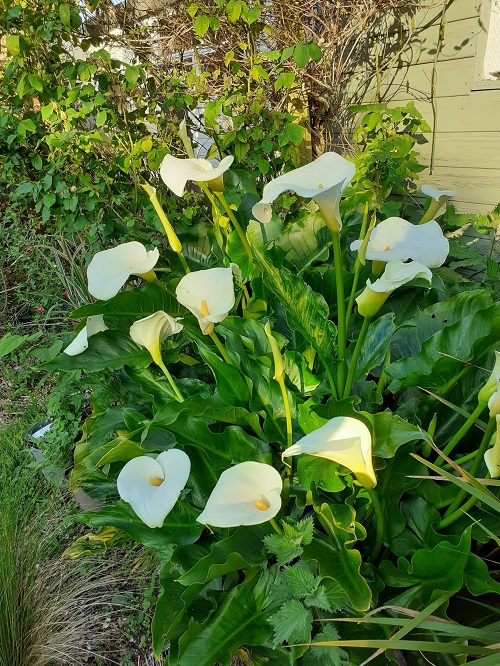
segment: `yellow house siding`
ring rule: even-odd
[[[479,0],[456,0],[447,8],[444,38],[436,65],[434,64],[439,37],[439,27],[442,5],[419,10],[414,19],[415,30],[408,48],[404,50],[395,66],[384,77],[380,86],[380,99],[394,105],[401,105],[412,99],[431,127],[434,120],[432,104],[432,76],[435,65],[437,77],[435,92],[436,120],[436,133],[424,135],[427,142],[419,146],[422,161],[428,168],[420,175],[420,182],[428,182],[444,189],[458,189],[459,193],[453,202],[460,212],[486,212],[500,202],[500,80],[493,89],[475,90],[477,58],[485,32],[481,16],[482,4]],[[364,102],[374,101],[377,92],[372,82],[363,95]],[[435,145],[433,171],[429,172],[433,140]],[[356,89],[356,80],[362,81],[362,74],[354,78],[351,89]]]

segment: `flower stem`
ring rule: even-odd
[[[384,518],[383,509],[376,492],[372,489],[366,489],[372,503],[375,512],[376,532],[376,536],[371,558],[374,562],[377,558],[383,545],[384,527]]]
[[[496,428],[496,418],[490,418],[486,429],[476,455],[469,471],[472,476],[476,475],[481,464],[484,458],[484,454],[488,448],[492,436]],[[462,515],[463,511],[463,507],[458,513],[457,511],[460,505],[467,493],[465,490],[460,490],[446,512],[442,521],[439,523],[438,528],[445,527],[450,524],[451,515],[459,513],[452,522]],[[471,501],[469,500],[467,504]]]
[[[351,360],[348,375],[343,396],[344,398],[349,397],[351,392],[356,368],[357,362],[361,352],[367,333],[372,318],[368,317],[363,319],[363,323]]]
[[[216,196],[220,201],[227,215],[231,221],[250,259],[253,261],[253,257],[251,249],[245,234],[237,219],[234,214],[234,213],[226,199],[223,192],[216,192]]]
[[[480,402],[477,407],[464,424],[456,433],[443,450],[444,455],[449,455],[461,440],[468,432],[472,426],[479,417],[486,406],[484,403]],[[434,463],[438,466],[442,466],[444,459],[439,459]]]
[[[275,379],[279,383],[282,394],[284,405],[286,422],[287,442],[287,448],[293,445],[293,440],[292,421],[290,407],[286,388],[283,375],[280,376]]]
[[[336,386],[334,377],[328,361],[320,357],[324,367],[329,382],[332,395],[336,401],[338,399],[338,394]]]
[[[215,344],[217,348],[221,354],[225,362],[231,365],[234,365],[233,361],[232,361],[224,347],[221,341],[214,330],[209,334]]]
[[[159,365],[170,384],[176,397],[179,402],[183,402],[184,398],[178,389],[172,376],[162,361]]]
[[[475,505],[478,500],[475,496],[471,496],[463,505],[451,513],[447,517],[446,515],[436,527],[437,530],[442,529],[450,525],[454,522],[460,518],[466,513]],[[489,474],[487,474],[485,478],[489,478]]]
[[[182,251],[177,253],[182,265],[184,269],[186,274],[190,273],[190,269],[188,265],[184,255]]]
[[[280,534],[284,534],[274,518],[271,518],[269,521],[270,523],[273,527],[277,534],[282,535]]]
[[[346,366],[345,361],[346,337],[346,329],[345,324],[346,320],[344,286],[342,272],[342,258],[339,232],[332,232],[335,274],[336,278],[337,307],[338,323],[337,346],[337,356],[339,362],[337,368],[337,385],[339,394],[342,394],[344,387]]]
[[[350,318],[354,304],[355,297],[360,274],[362,269],[362,265],[359,259],[359,254],[358,252],[354,266],[354,278],[346,314],[346,331],[348,331]],[[366,233],[366,229],[368,221],[369,205],[367,202],[365,205],[360,233],[359,240],[364,240]]]

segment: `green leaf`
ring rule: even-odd
[[[65,28],[70,28],[70,22],[71,16],[69,4],[63,3],[59,5],[59,14],[61,22]]]
[[[385,370],[391,381],[389,387],[392,392],[413,386],[421,386],[441,394],[460,377],[461,371],[466,367],[465,363],[472,362],[479,366],[481,357],[493,347],[498,345],[500,337],[500,302],[464,317],[434,334],[423,343],[421,352],[414,356],[401,359],[386,366]]]
[[[321,213],[314,213],[298,221],[288,225],[276,241],[276,245],[282,248],[286,253],[286,259],[291,262],[300,273],[311,266],[315,261],[322,262],[327,261],[329,253],[328,248],[331,242],[331,236]]]
[[[387,313],[370,324],[366,338],[363,344],[362,350],[356,366],[355,379],[365,378],[371,370],[383,362],[387,351],[391,342],[391,339],[396,327],[394,323],[394,313]],[[349,362],[350,364],[351,349],[349,346],[348,355]],[[355,341],[353,341],[352,345],[355,346]]]
[[[31,162],[34,168],[39,171],[43,168],[43,163],[42,159],[40,155],[36,155],[32,157]]]
[[[194,622],[180,640],[180,655],[177,666],[211,666],[215,663],[229,663],[233,652],[243,645],[260,645],[266,642],[271,634],[272,628],[268,620],[269,616],[268,600],[275,579],[267,572],[257,575],[237,586],[225,594],[221,604],[203,624]]]
[[[95,119],[96,127],[101,127],[105,123],[107,118],[107,114],[106,110],[100,110],[97,114]]]
[[[305,455],[298,456],[297,467],[300,486],[305,490],[310,490],[314,486],[330,492],[340,492],[345,486],[343,479],[337,475],[338,470],[338,466],[330,461],[323,458]]]
[[[48,207],[46,208],[51,208],[56,202],[57,197],[55,193],[51,192],[44,195],[43,200],[44,206]]]
[[[263,278],[266,285],[274,294],[286,309],[288,322],[292,329],[298,331],[321,356],[328,357],[332,354],[336,337],[336,327],[328,318],[329,310],[325,300],[311,289],[302,279],[294,275],[286,267],[276,268],[258,248],[253,246],[252,250],[257,261],[263,270]]]
[[[464,572],[468,561],[471,541],[470,527],[462,535],[458,544],[454,545],[448,541],[443,540],[430,550],[422,549],[417,551],[413,556],[410,562],[403,558],[398,558],[397,567],[387,560],[380,563],[379,570],[380,574],[386,584],[395,587],[407,587],[418,586],[422,603],[426,605],[444,593],[451,595],[461,590],[464,584]]]
[[[75,356],[70,356],[63,353],[52,360],[39,366],[43,370],[71,371],[82,368],[88,372],[96,372],[106,369],[119,369],[126,365],[131,365],[144,368],[151,364],[152,359],[148,351],[134,343],[128,335],[116,331],[108,330],[89,337],[89,347],[82,353]]]
[[[6,44],[7,52],[12,56],[18,56],[20,52],[20,39],[19,35],[8,35],[6,38]]]
[[[72,319],[81,319],[96,314],[111,315],[119,317],[143,318],[160,310],[164,311],[174,317],[180,316],[188,312],[178,302],[175,298],[164,289],[153,283],[148,283],[137,289],[123,291],[107,301],[101,301],[80,307],[70,315]]]
[[[15,191],[15,196],[17,196],[31,192],[34,188],[34,183],[32,182],[25,182],[18,186]]]
[[[234,0],[229,3],[226,9],[228,16],[228,18],[231,23],[235,23],[240,17],[242,12],[243,7],[243,3],[239,0]]]
[[[93,512],[84,513],[79,517],[80,521],[94,528],[114,527],[128,534],[138,542],[149,548],[155,548],[160,558],[166,556],[170,557],[172,552],[171,544],[192,544],[197,541],[203,529],[201,525],[197,523],[191,513],[187,512],[180,504],[176,504],[166,518],[161,528],[150,528],[140,521],[128,504],[119,500],[115,504],[106,506],[97,513]]]
[[[201,38],[206,33],[209,28],[209,17],[204,14],[199,14],[196,19],[194,25],[194,29],[196,34]]]
[[[137,66],[131,65],[126,65],[125,72],[125,78],[130,87],[134,87],[139,79],[141,72],[141,68]]]
[[[314,42],[310,42],[307,46],[308,46],[309,55],[312,60],[316,62],[318,62],[322,57],[322,52],[320,46]]]
[[[302,643],[310,641],[313,617],[311,611],[305,608],[301,602],[297,600],[291,600],[286,602],[280,610],[270,617],[269,621],[273,625],[274,635],[273,646],[276,647],[281,643],[286,641],[290,643]]]
[[[309,50],[307,44],[297,44],[294,49],[294,54],[293,52],[295,62],[298,66],[302,68],[306,66],[309,60]]]
[[[196,14],[199,8],[197,4],[190,4],[187,9],[187,12],[190,17],[193,18]]]
[[[285,126],[285,131],[289,141],[293,143],[294,145],[298,146],[302,143],[305,132],[305,128],[295,123],[290,123]]]
[[[295,79],[295,74],[292,72],[287,72],[285,73],[281,73],[276,80],[274,84],[275,91],[278,91],[283,88],[290,88],[293,86]]]
[[[320,509],[320,514],[329,526],[329,533],[328,538],[318,534],[311,544],[304,549],[303,560],[315,560],[319,563],[321,577],[331,578],[340,586],[349,602],[354,609],[362,613],[369,609],[371,598],[371,592],[370,588],[360,572],[362,561],[360,553],[351,546],[358,539],[355,532],[354,509],[346,506],[342,507],[336,506],[336,516],[332,512],[331,507],[323,503]]]
[[[263,539],[272,529],[267,522],[266,524],[250,527],[239,527],[234,534],[229,537],[221,539],[212,545],[209,554],[198,560],[194,566],[178,578],[180,584],[187,586],[197,583],[206,584],[213,579],[231,572],[259,565],[266,559],[264,554]]]
[[[257,5],[251,9],[247,12],[247,21],[249,25],[253,23],[259,19],[262,11],[262,8],[258,5]]]
[[[1,338],[0,339],[0,359],[5,356],[11,353],[20,347],[24,342],[27,338],[27,336],[15,335],[8,333]]]
[[[41,78],[38,74],[31,73],[29,74],[28,75],[28,80],[30,84],[33,88],[39,92],[43,92],[44,88],[43,82]]]
[[[228,364],[206,346],[199,345],[200,354],[205,362],[208,364],[215,376],[217,384],[217,390],[221,401],[228,405],[236,407],[247,407],[250,400],[251,394],[247,380],[236,366]]]

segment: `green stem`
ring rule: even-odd
[[[328,361],[320,357],[324,367],[329,382],[332,395],[336,401],[338,399],[338,394],[336,386],[334,377]]]
[[[183,402],[184,398],[178,389],[176,385],[174,380],[171,375],[164,363],[162,362],[159,366],[162,370],[169,383],[173,390],[176,397],[179,402]]]
[[[485,404],[480,402],[477,407],[464,424],[457,432],[443,450],[443,453],[448,456],[465,435],[466,435],[472,426],[479,417],[486,406]],[[438,460],[434,463],[438,466],[440,466],[445,462],[444,459]]]
[[[253,257],[251,249],[245,234],[229,204],[226,199],[223,192],[216,192],[216,196],[220,201],[227,215],[231,221],[250,259],[253,261]]]
[[[457,465],[462,465],[467,462],[475,458],[478,452],[477,450],[460,458],[453,462]],[[445,468],[449,469],[453,469],[453,466],[447,463],[443,465],[442,464],[443,468]]]
[[[269,522],[273,527],[277,534],[281,535],[283,533],[281,529],[274,518],[271,518]]]
[[[231,365],[234,365],[233,361],[232,361],[219,338],[214,330],[209,334],[215,344],[217,348],[221,354],[225,362]]]
[[[447,516],[445,516],[437,526],[436,529],[443,529],[451,524],[460,518],[466,513],[475,505],[478,500],[475,496],[471,496],[462,506]],[[487,474],[485,478],[489,478],[489,474]]]
[[[290,407],[286,388],[283,375],[282,375],[275,379],[279,383],[283,399],[284,405],[286,422],[287,440],[287,448],[293,446],[293,440],[292,421]]]
[[[184,256],[182,251],[177,253],[182,265],[184,269],[186,274],[190,273],[190,269]]]
[[[345,324],[346,320],[344,288],[342,272],[342,257],[339,232],[332,232],[334,260],[334,264],[336,281],[338,326],[337,343],[337,357],[339,362],[337,368],[337,384],[339,395],[342,394],[344,387],[346,366],[345,361],[346,339],[346,329]]]
[[[495,431],[496,427],[496,418],[490,418],[486,429],[476,455],[469,471],[472,476],[476,475],[484,458],[484,454],[489,446],[491,438]],[[464,490],[460,490],[446,512],[443,519],[438,525],[438,529],[446,526],[450,524],[449,520],[453,514],[456,514],[459,507],[464,498],[468,493]],[[460,511],[461,516],[463,512],[463,507]]]
[[[350,363],[348,375],[343,396],[344,398],[349,397],[351,392],[357,363],[359,357],[367,334],[368,328],[371,322],[371,318],[364,318],[363,323]]]
[[[374,562],[380,553],[383,544],[384,528],[384,516],[382,506],[376,492],[372,489],[366,489],[372,503],[374,509],[376,526],[376,536],[371,558]]]
[[[358,252],[354,266],[354,278],[346,314],[346,331],[348,331],[349,323],[353,308],[360,274],[362,269],[362,265],[359,259],[359,254]],[[368,222],[369,206],[367,202],[365,205],[359,240],[364,240],[366,234],[366,230]]]

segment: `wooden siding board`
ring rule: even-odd
[[[445,61],[471,57],[475,55],[477,37],[481,33],[482,29],[478,16],[468,19],[446,23],[443,43],[439,56],[439,61]],[[433,63],[439,39],[439,23],[420,30],[416,29],[409,48],[403,52],[401,58],[413,64]]]
[[[489,170],[493,168],[500,169],[500,132],[481,132],[467,133],[451,132],[445,133],[437,132],[435,139],[435,167],[460,167],[464,165],[471,169]],[[422,136],[427,143],[419,144],[418,149],[421,155],[421,160],[425,163],[429,163],[432,143],[432,134],[426,134]]]

